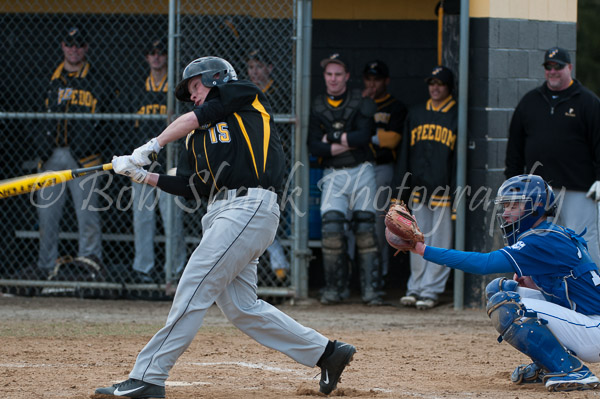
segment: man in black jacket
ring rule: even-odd
[[[598,208],[595,201],[600,201],[600,99],[578,81],[572,78],[572,66],[569,53],[563,49],[555,47],[546,51],[544,62],[546,82],[541,86],[527,93],[517,105],[511,122],[506,157],[505,177],[510,177],[524,173],[535,173],[551,184],[561,200],[557,214],[558,223],[568,226],[580,234],[586,228],[585,240],[587,240],[590,254],[596,264],[600,264],[600,252],[598,228]]]

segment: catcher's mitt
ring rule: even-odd
[[[402,201],[393,201],[385,217],[385,223],[386,227],[385,232],[386,239],[390,245],[398,250],[395,254],[396,255],[401,251],[407,251],[415,247],[417,242],[424,242],[424,237],[419,228],[416,220],[407,207]]]

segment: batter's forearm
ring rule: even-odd
[[[175,141],[185,136],[191,132],[199,127],[198,120],[194,112],[188,112],[178,118],[169,125],[157,138],[159,144],[162,148],[168,143]]]
[[[155,173],[148,173],[144,181],[144,183],[152,186],[157,186],[157,183],[159,178],[159,174]]]
[[[190,182],[187,178],[180,176],[175,176],[152,174],[156,176],[156,186],[162,190],[170,194],[190,199],[194,199],[194,191],[191,186]]]

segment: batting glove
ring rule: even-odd
[[[136,148],[133,152],[131,156],[131,160],[135,165],[140,166],[150,165],[154,159],[156,161],[156,156],[162,148],[155,137],[148,142],[140,147]]]
[[[114,156],[112,160],[113,170],[115,173],[127,176],[137,183],[144,183],[146,177],[148,172],[139,166],[135,165],[132,161],[132,156]]]
[[[586,197],[594,199],[596,201],[600,201],[600,181],[595,181],[587,192]]]

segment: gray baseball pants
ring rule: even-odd
[[[40,241],[38,264],[38,268],[48,272],[53,270],[58,254],[59,228],[66,199],[65,190],[69,190],[71,194],[78,224],[79,240],[78,256],[85,256],[94,255],[101,260],[101,226],[100,215],[97,209],[98,195],[94,191],[96,179],[100,176],[96,174],[80,179],[71,180],[63,184],[44,188],[36,193],[34,205],[38,209]],[[74,169],[81,167],[73,157],[68,147],[54,149],[52,156],[43,165],[42,171]]]
[[[436,300],[444,290],[451,269],[447,267],[425,260],[422,256],[411,253],[410,254],[410,265],[411,273],[407,285],[407,295],[414,295],[418,297],[430,298]],[[442,248],[453,248],[453,234],[450,207],[430,207],[420,203],[413,208],[413,212],[421,230],[425,237],[425,244]]]
[[[179,283],[165,326],[157,332],[140,353],[129,376],[156,385],[165,385],[169,372],[181,354],[187,349],[201,326],[207,309],[215,302],[230,321],[243,332],[263,345],[278,350],[300,363],[313,368],[325,349],[328,339],[314,330],[303,326],[273,306],[256,298],[258,258],[274,240],[279,220],[279,207],[276,193],[252,187],[246,196],[236,197],[235,190],[228,191],[228,199],[214,201],[208,206],[206,215],[202,218],[203,234],[201,242],[191,256]]]

